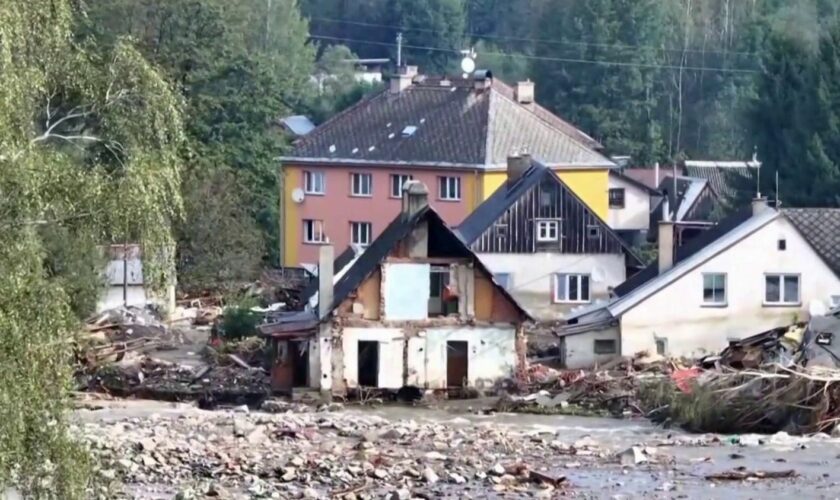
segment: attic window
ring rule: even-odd
[[[559,221],[553,220],[544,220],[540,221],[537,221],[537,242],[549,242],[558,241],[559,237]]]
[[[410,125],[405,127],[402,131],[402,136],[405,137],[409,137],[413,135],[417,130],[417,126]]]
[[[494,226],[494,236],[497,238],[506,238],[508,234],[508,225],[504,223],[495,223]]]
[[[786,239],[783,238],[778,240],[778,250],[781,251],[785,251],[786,249]]]
[[[596,225],[589,225],[587,228],[587,236],[590,238],[599,238],[600,236],[600,229],[601,228]]]

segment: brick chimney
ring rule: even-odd
[[[521,104],[531,104],[534,102],[535,92],[535,84],[529,80],[517,82],[514,91],[515,100]]]
[[[408,180],[402,188],[402,213],[411,216],[428,206],[428,199],[429,193],[425,184],[417,180]]]
[[[398,73],[392,76],[389,83],[389,89],[391,93],[397,94],[403,91],[412,85],[414,79],[418,74],[418,66],[403,66],[398,69]]]

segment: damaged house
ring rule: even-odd
[[[458,234],[493,272],[497,281],[505,287],[533,317],[545,321],[557,320],[572,309],[591,302],[609,299],[612,288],[622,283],[641,263],[624,240],[614,231],[550,169],[525,154],[508,158],[507,180],[458,227]]]
[[[695,357],[720,351],[732,341],[749,337],[757,333],[808,319],[813,308],[837,302],[840,291],[840,244],[840,209],[774,209],[763,199],[756,199],[751,206],[724,219],[714,227],[682,246],[675,245],[674,223],[668,220],[659,223],[659,260],[615,289],[617,298],[573,312],[561,332],[563,360],[567,367],[589,366],[614,357],[603,352],[605,344],[616,345],[621,356],[631,356],[640,352],[681,357]]]
[[[474,253],[462,242],[428,203],[428,190],[420,181],[410,181],[404,186],[402,211],[362,253],[333,262],[332,246],[322,246],[320,257],[319,288],[313,309],[279,317],[260,327],[261,334],[273,340],[276,355],[272,373],[274,390],[288,391],[295,387],[306,387],[334,394],[344,394],[366,388],[398,390],[404,387],[438,390],[469,387],[479,389],[491,386],[499,380],[515,376],[525,363],[525,339],[522,326],[529,316],[494,278]]]

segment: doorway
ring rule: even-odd
[[[289,355],[292,365],[292,379],[294,387],[309,387],[309,342],[300,340],[302,341],[289,341]]]
[[[464,387],[468,385],[468,341],[447,341],[447,387]]]
[[[358,366],[357,379],[360,387],[378,387],[379,355],[379,342],[373,341],[358,341]]]

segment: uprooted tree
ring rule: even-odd
[[[65,418],[70,384],[73,334],[89,300],[79,300],[80,288],[69,285],[83,278],[95,284],[100,271],[96,265],[65,265],[73,255],[55,255],[74,246],[89,252],[91,242],[140,241],[151,258],[146,264],[146,277],[153,285],[161,287],[171,278],[172,221],[181,214],[179,149],[183,140],[179,100],[164,79],[128,43],[119,43],[106,53],[91,50],[86,41],[73,37],[73,24],[78,18],[77,3],[70,0],[5,0],[0,11],[0,246],[0,478],[0,485],[15,485],[31,498],[84,498],[90,496],[86,452],[69,437]],[[61,246],[52,239],[63,238],[84,244]]]

